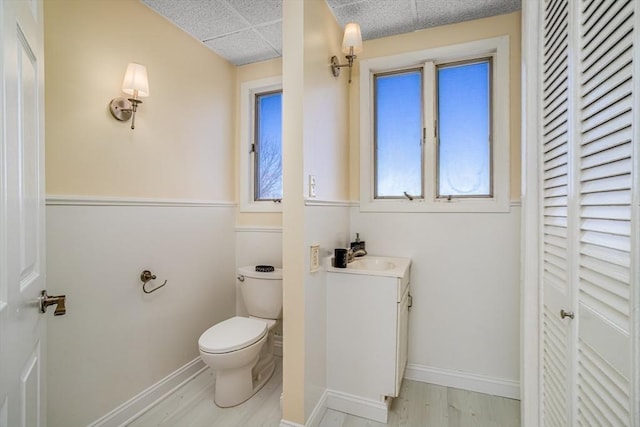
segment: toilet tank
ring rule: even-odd
[[[282,287],[282,269],[277,268],[272,272],[259,272],[255,271],[255,266],[246,266],[238,269],[238,271],[242,296],[249,315],[267,319],[280,319],[282,315],[283,298]]]

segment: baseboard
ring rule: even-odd
[[[293,422],[282,419],[280,423],[280,427],[318,427],[326,411],[327,407],[326,400],[327,402],[327,390],[325,389],[321,397],[308,418],[305,424],[301,425]]]
[[[157,402],[177,389],[207,368],[206,364],[202,360],[198,357],[170,374],[166,377],[127,401],[99,419],[90,424],[89,427],[120,427],[126,425],[150,408]]]
[[[328,390],[325,389],[319,400],[309,416],[306,421],[305,426],[308,427],[318,427],[327,409]]]
[[[387,423],[388,417],[390,398],[385,402],[380,402],[333,390],[327,390],[327,395],[326,404],[327,408],[350,414],[383,423]]]
[[[280,423],[280,427],[307,427],[304,425],[288,421],[283,419]]]
[[[408,364],[405,373],[405,378],[407,379],[471,391],[515,399],[520,399],[520,386],[519,382],[472,374],[464,372],[431,367],[422,365],[412,364]]]

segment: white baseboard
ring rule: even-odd
[[[289,421],[283,419],[280,423],[280,427],[305,427],[305,425],[300,424]]]
[[[307,427],[318,427],[327,409],[328,390],[325,389],[318,402],[307,419],[305,425]]]
[[[281,420],[280,427],[318,427],[326,411],[327,407],[327,399],[328,391],[325,389],[321,397],[303,426],[283,419]]]
[[[129,423],[150,408],[157,402],[177,389],[207,368],[206,364],[198,357],[170,374],[166,377],[127,401],[99,419],[90,424],[89,427],[119,427],[124,426]]]
[[[385,402],[376,401],[345,393],[333,390],[327,390],[327,395],[326,404],[327,408],[369,419],[386,424],[388,419],[389,406],[391,399],[389,399]]]
[[[501,379],[462,372],[414,364],[408,364],[405,373],[405,378],[407,379],[471,391],[515,399],[520,399],[520,386],[519,382]]]

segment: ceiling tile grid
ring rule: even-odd
[[[146,4],[185,31],[201,41],[206,39],[240,30],[247,27],[247,22],[235,9],[231,8],[226,0],[141,0]]]
[[[282,0],[140,0],[183,30],[199,40],[219,55],[235,65],[241,65],[279,57],[282,53]],[[366,40],[415,31],[421,29],[513,12],[521,9],[521,0],[325,0],[332,11],[338,23],[343,27],[349,22],[359,22],[362,36]]]
[[[521,0],[449,0],[445,1],[439,0],[415,0],[418,17],[418,24],[420,28],[428,28],[443,25],[461,22],[514,12],[521,9]]]
[[[341,26],[343,27],[350,22],[357,22],[360,26],[363,40],[372,39],[397,34],[411,32],[418,29],[417,22],[417,17],[414,0],[362,0],[349,2],[345,0],[327,0],[330,6],[334,3],[341,3],[341,5],[332,7],[334,15]]]
[[[280,57],[281,54],[273,48],[254,29],[249,29],[222,37],[209,40],[204,42],[206,46],[210,48],[224,58],[234,58],[230,62],[236,65],[242,65]]]

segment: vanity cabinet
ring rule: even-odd
[[[390,399],[398,396],[407,362],[410,266],[410,259],[396,259],[406,261],[394,272],[385,271],[386,275],[361,273],[329,268],[327,275],[327,389],[339,396],[347,396],[354,405],[350,407],[329,404],[330,407],[380,421],[385,423]],[[378,410],[369,410],[375,406]],[[364,409],[358,413],[358,407]]]

